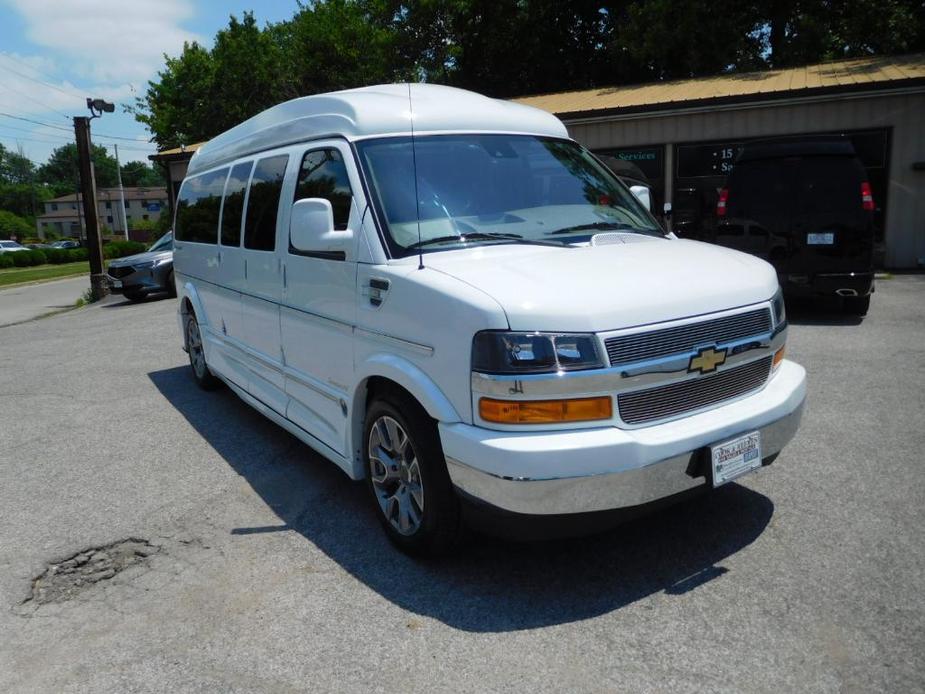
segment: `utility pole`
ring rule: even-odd
[[[99,300],[108,294],[108,285],[104,272],[102,248],[98,218],[96,185],[91,157],[90,118],[76,115],[73,119],[77,144],[80,179],[82,192],[87,244],[90,266],[91,293],[94,300]]]
[[[90,134],[90,121],[105,112],[114,112],[114,105],[101,99],[86,98],[86,104],[91,113],[91,117],[77,116],[73,118],[78,155],[78,165],[84,202],[83,206],[90,266],[91,293],[93,300],[99,300],[108,294],[108,284],[104,271],[103,257],[98,215],[98,203],[92,158],[92,148]]]
[[[121,219],[126,240],[129,240],[129,230],[127,224],[127,218],[123,186],[121,174],[121,166],[118,153],[118,145],[114,144],[115,157],[117,165],[117,174],[119,191],[121,208]]]

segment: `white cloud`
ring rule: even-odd
[[[26,22],[28,40],[67,60],[69,71],[96,82],[125,85],[134,84],[138,89],[163,66],[163,54],[178,55],[184,42],[203,39],[180,27],[181,23],[193,15],[193,6],[186,0],[38,0],[8,0]]]

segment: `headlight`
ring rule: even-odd
[[[785,304],[783,294],[781,289],[779,288],[772,300],[773,312],[774,310],[775,325],[779,325],[786,319]]]
[[[144,261],[132,264],[132,267],[137,270],[147,269],[155,266],[155,261],[150,260],[148,261]]]
[[[475,335],[472,348],[472,371],[494,374],[550,373],[604,367],[603,362],[598,352],[596,336],[589,334],[572,334],[504,332],[484,331]]]
[[[772,308],[774,315],[774,322],[775,328],[782,326],[786,319],[785,304],[782,291],[780,287],[772,299]],[[777,372],[784,359],[785,353],[785,346],[781,345],[776,351],[773,356],[772,363],[772,374]]]

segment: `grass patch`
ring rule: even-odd
[[[90,269],[88,261],[79,262],[56,265],[45,265],[30,267],[0,269],[0,287],[21,283],[52,280],[67,277],[81,275],[89,275]]]

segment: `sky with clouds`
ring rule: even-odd
[[[164,63],[163,54],[179,55],[184,42],[194,40],[210,47],[216,31],[227,25],[229,15],[252,10],[260,24],[288,19],[297,9],[296,0],[93,0],[0,0],[0,143],[12,151],[21,147],[25,154],[38,163],[44,162],[55,147],[73,141],[72,115],[87,115],[85,97],[99,97],[116,103],[116,111],[92,122],[93,141],[113,151],[112,144],[118,144],[121,161],[144,160],[155,150],[148,131],[120,106],[133,103]]]

